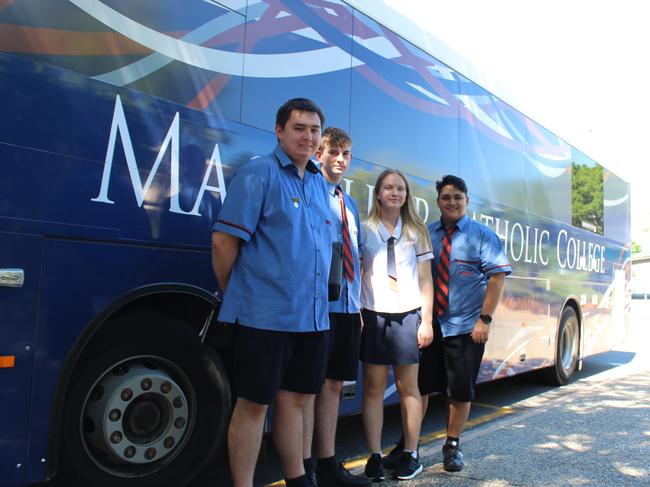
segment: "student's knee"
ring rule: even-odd
[[[372,399],[381,397],[382,399],[386,388],[386,383],[381,382],[364,381],[364,395],[367,397]]]
[[[313,397],[313,395],[299,393],[283,390],[279,390],[276,399],[276,407],[282,408],[295,409],[302,409],[304,408],[308,398]]]
[[[233,413],[233,416],[239,417],[245,419],[256,420],[254,419],[264,418],[268,409],[268,405],[258,403],[239,397],[237,399]]]
[[[331,395],[339,395],[342,389],[342,381],[330,379],[326,379],[323,386],[322,391],[327,393]]]
[[[398,394],[401,398],[413,397],[419,400],[420,398],[420,394],[417,383],[412,384],[410,383],[406,383],[402,381],[397,381],[396,386]]]

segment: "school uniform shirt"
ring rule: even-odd
[[[259,329],[296,332],[311,332],[329,329],[328,302],[328,277],[331,260],[331,220],[326,182],[315,164],[310,160],[302,177],[283,149],[278,145],[270,155],[253,159],[240,168],[231,181],[228,192],[213,229],[233,235],[242,240],[238,257],[232,269],[220,310],[219,319],[229,323],[237,323]]]
[[[343,275],[341,279],[341,292],[338,300],[329,302],[329,313],[358,313],[360,310],[360,274],[359,250],[360,244],[360,223],[358,211],[355,201],[346,193],[344,193],[344,199],[352,249],[352,254],[354,270],[354,278],[351,283],[347,281]],[[337,185],[327,182],[328,188],[329,202],[332,218],[332,241],[337,242],[343,242],[342,229],[342,222],[340,200],[336,192]]]
[[[378,312],[389,313],[401,313],[422,307],[418,269],[418,263],[432,259],[433,255],[424,242],[419,242],[403,228],[400,215],[392,235],[386,228],[380,220],[376,226],[367,221],[362,224],[362,237],[363,245],[361,263],[362,270],[361,307]],[[388,240],[391,236],[397,239],[394,247],[397,278],[397,291],[393,290],[389,285],[387,265],[387,248]]]
[[[450,260],[448,310],[438,318],[443,336],[453,336],[471,333],[480,314],[487,288],[487,281],[490,276],[499,273],[511,274],[512,270],[501,241],[494,231],[485,225],[472,219],[465,215],[456,224],[457,230],[452,234]],[[446,231],[443,222],[439,220],[430,224],[428,228],[431,238],[435,256],[439,257]],[[434,264],[434,275],[437,268]]]

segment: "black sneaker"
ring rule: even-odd
[[[372,482],[370,478],[354,475],[346,468],[342,462],[338,462],[336,469],[324,469],[317,465],[316,472],[319,487],[350,486],[360,486],[371,485]]]
[[[318,487],[318,483],[314,465],[312,458],[303,460],[303,463],[307,480],[309,487]]]
[[[446,443],[443,447],[443,467],[445,471],[454,472],[462,470],[464,466],[463,459],[463,454],[458,446],[455,447]]]
[[[315,471],[311,470],[306,472],[307,481],[309,486],[310,487],[319,487],[319,483],[317,479],[317,475]]]
[[[395,480],[410,480],[423,471],[423,467],[418,458],[413,458],[410,452],[403,451],[401,456],[399,462],[392,475]]]
[[[365,475],[370,479],[375,482],[383,481],[385,478],[381,455],[378,453],[373,453],[369,458],[366,464],[365,469]]]
[[[383,466],[388,469],[392,469],[396,468],[399,462],[402,453],[404,449],[404,441],[402,437],[390,451],[387,455],[382,458]]]

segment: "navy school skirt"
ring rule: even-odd
[[[363,325],[361,340],[361,353],[360,358],[363,363],[382,365],[403,365],[419,363],[419,353],[417,335],[417,330],[421,321],[420,308],[402,313],[385,313],[362,309]]]

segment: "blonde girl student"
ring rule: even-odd
[[[384,480],[385,476],[381,454],[381,435],[383,423],[383,404],[388,375],[388,367],[392,365],[399,396],[405,442],[403,452],[391,476],[398,480],[410,480],[422,471],[417,451],[422,412],[418,381],[419,350],[429,345],[433,339],[432,317],[433,287],[431,273],[432,245],[425,225],[415,212],[407,179],[399,170],[390,169],[380,173],[374,188],[372,207],[368,219],[362,226],[364,246],[361,257],[362,277],[361,302],[363,323],[361,357],[363,363],[364,387],[362,411],[367,443],[370,453],[365,469],[366,476],[376,481]]]

